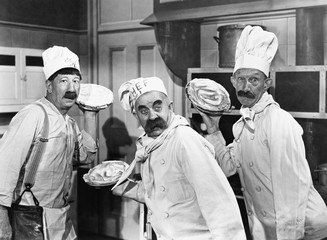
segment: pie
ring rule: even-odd
[[[210,79],[202,78],[196,78],[187,83],[185,88],[186,94],[188,98],[191,102],[195,108],[202,112],[212,115],[218,115],[230,109],[231,103],[229,95],[227,91],[223,86],[216,82]]]
[[[84,174],[83,178],[86,183],[92,186],[106,186],[115,184],[118,181],[122,174],[129,166],[126,162],[122,161],[114,160],[110,160],[102,163],[90,169],[87,174]]]
[[[96,111],[104,109],[111,105],[113,101],[113,94],[111,90],[103,86],[95,84],[80,84],[80,92],[78,97],[76,101],[76,104],[80,107],[86,110]]]

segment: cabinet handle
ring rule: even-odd
[[[21,76],[21,80],[26,82],[27,80],[27,76],[25,75],[23,76]]]

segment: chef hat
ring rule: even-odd
[[[252,68],[257,69],[261,71],[269,77],[269,70],[271,62],[274,57],[278,47],[278,42],[277,38],[274,33],[264,31],[261,27],[257,26],[246,26],[243,30],[239,39],[236,47],[235,58],[235,64],[233,73],[235,73],[238,69],[243,68]]]
[[[136,100],[143,94],[150,91],[158,91],[163,93],[168,96],[167,92],[162,80],[160,78],[156,77],[150,77],[146,78],[141,78],[133,79],[122,84],[119,89],[118,92],[120,103],[124,110],[129,111],[133,113],[135,109],[134,110]]]
[[[56,46],[52,46],[54,47],[49,48],[42,53],[43,62],[44,66],[43,69],[46,79],[47,79],[53,74],[59,70],[65,68],[74,68],[80,71],[79,59],[77,55],[71,51],[66,47]]]

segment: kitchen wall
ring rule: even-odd
[[[217,27],[232,24],[255,24],[265,26],[270,31],[275,33],[279,42],[279,47],[276,56],[272,63],[272,66],[288,66],[286,65],[295,66],[296,48],[296,27],[295,10],[289,10],[287,11],[283,11],[260,14],[249,14],[246,16],[234,16],[218,18],[214,21],[211,20],[203,23],[201,27],[201,67],[217,67],[219,63],[219,55],[217,43],[212,37],[218,35]],[[324,44],[324,63],[327,64],[327,31],[325,31],[323,40]],[[327,29],[327,15],[326,13],[323,20],[324,22],[324,29]]]
[[[44,50],[54,45],[66,46],[78,55],[80,59],[81,70],[83,82],[89,82],[88,77],[88,58],[87,35],[87,1],[71,0],[72,1],[58,0],[27,1],[21,0],[4,0],[1,1],[0,16],[0,46],[6,47],[25,48],[40,49]],[[0,113],[0,128],[6,126],[14,113]],[[80,125],[84,125],[81,117],[81,113],[77,107],[73,107],[70,111],[70,115],[74,117]]]

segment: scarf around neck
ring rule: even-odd
[[[154,139],[149,137],[144,133],[137,139],[136,144],[137,149],[136,151],[134,160],[132,162],[129,167],[122,175],[118,181],[114,186],[112,190],[114,189],[129,177],[133,170],[137,162],[145,162],[149,157],[150,153],[157,149],[158,148],[163,144],[166,139],[174,133],[174,129],[178,127],[179,126],[189,126],[189,122],[183,117],[179,115],[174,115],[176,114],[172,113],[172,118],[169,125],[167,129],[165,129],[161,135]]]
[[[276,104],[278,106],[280,105],[276,102],[275,102],[272,96],[266,92],[262,95],[262,96],[260,100],[253,106],[250,108],[242,106],[240,110],[240,113],[242,117],[234,124],[233,128],[234,138],[239,139],[244,127],[247,127],[253,134],[255,130],[255,125],[254,121],[255,115],[262,112],[268,106],[272,104]]]

